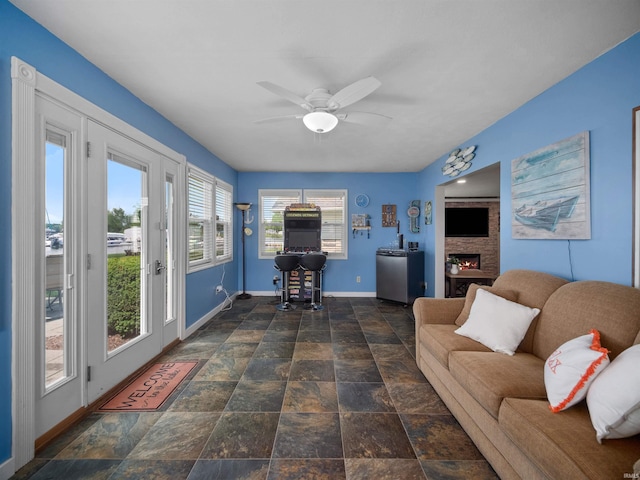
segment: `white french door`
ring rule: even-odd
[[[74,112],[48,99],[37,97],[38,124],[37,131],[39,211],[38,220],[40,241],[38,253],[42,283],[35,298],[40,317],[35,328],[38,393],[35,408],[36,437],[42,435],[79,409],[95,400],[157,354],[178,337],[179,286],[178,249],[180,244],[178,224],[182,177],[180,164],[122,135],[91,120],[87,121],[87,136],[93,151],[86,159],[81,152],[83,118]]]
[[[167,158],[163,163],[164,181],[164,209],[160,227],[161,232],[160,241],[161,257],[164,261],[163,275],[164,279],[162,287],[157,293],[162,297],[159,301],[163,306],[163,347],[167,346],[179,336],[178,314],[180,302],[179,291],[178,270],[179,246],[178,225],[181,188],[182,182],[179,166]]]
[[[163,346],[177,338],[177,325],[174,312],[169,311],[175,303],[173,296],[175,251],[171,247],[175,244],[172,225],[167,229],[167,219],[173,221],[173,211],[165,212],[172,204],[173,192],[166,179],[175,180],[177,166],[164,156],[89,119],[87,131],[92,153],[88,161],[88,258],[90,262],[87,277],[88,307],[88,402],[94,401],[146,362],[161,352]],[[110,230],[124,230],[123,243]]]
[[[49,79],[18,58],[12,56],[12,240],[11,263],[13,282],[12,333],[13,337],[12,364],[14,455],[17,469],[33,458],[35,445],[87,406],[177,339],[184,326],[184,285],[186,266],[185,178],[186,158]]]
[[[37,122],[36,127],[36,203],[35,214],[37,238],[35,256],[40,273],[40,280],[34,300],[37,319],[34,326],[35,342],[36,387],[35,392],[35,420],[36,436],[40,436],[83,406],[82,346],[80,342],[82,327],[80,323],[81,298],[78,280],[80,267],[78,260],[81,256],[81,244],[78,240],[78,228],[82,214],[82,204],[79,200],[81,191],[73,188],[82,174],[81,142],[82,118],[73,111],[42,97],[36,97]]]

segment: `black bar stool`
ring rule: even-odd
[[[294,310],[296,307],[289,302],[290,297],[289,290],[289,280],[291,271],[298,269],[299,265],[300,256],[296,255],[292,255],[276,255],[274,268],[282,273],[283,282],[283,286],[281,290],[281,303],[276,306],[276,309],[280,311],[285,311]]]
[[[322,281],[321,277],[323,269],[326,267],[326,255],[318,253],[309,253],[300,257],[300,265],[304,271],[311,271],[311,309],[316,310],[321,310],[325,307],[322,304]],[[319,303],[315,304],[316,292],[317,290],[319,293]],[[320,281],[320,285],[316,287],[316,277],[318,277]]]

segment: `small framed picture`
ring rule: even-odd
[[[426,201],[424,211],[425,225],[431,225],[432,223],[432,201]]]

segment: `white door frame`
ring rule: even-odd
[[[33,253],[37,246],[39,227],[33,219],[31,199],[36,198],[34,178],[36,174],[35,157],[36,151],[34,138],[35,126],[35,97],[37,92],[69,106],[84,116],[110,126],[121,133],[178,162],[181,166],[175,186],[184,185],[186,158],[152,138],[43,75],[37,72],[35,68],[16,57],[11,57],[12,94],[12,429],[12,457],[8,463],[13,463],[14,472],[34,457],[35,436],[34,432],[35,390],[35,333],[34,319],[38,318],[33,303],[37,266]],[[178,316],[178,338],[182,338],[185,327],[185,288],[186,260],[177,261],[178,304],[176,309]],[[185,215],[185,199],[183,195],[174,199],[181,204],[176,206],[178,252],[184,252],[186,240]],[[83,356],[80,369],[83,376],[86,372],[86,355]],[[86,271],[86,254],[80,258],[80,269]],[[178,255],[178,259],[186,259],[186,255]],[[86,306],[86,297],[81,303]],[[82,240],[86,243],[86,233]],[[79,315],[86,314],[80,310]]]
[[[435,272],[434,278],[435,284],[435,298],[445,298],[445,275],[442,273],[445,272],[445,223],[444,219],[445,215],[445,185],[437,185],[435,188],[435,194],[433,211],[435,219],[435,254],[434,264]]]

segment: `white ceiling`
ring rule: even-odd
[[[444,194],[447,199],[465,198],[484,199],[492,199],[500,197],[500,163],[494,163],[494,164],[466,175],[464,177],[453,180],[444,185]]]
[[[236,170],[245,171],[410,172],[418,171],[614,46],[640,30],[640,0],[322,0],[11,0],[13,3]],[[254,125],[253,121],[268,117],[300,113],[304,110],[258,86],[256,81],[271,81],[303,97],[319,86],[334,92],[370,74],[381,80],[382,86],[363,100],[345,109],[380,113],[394,118],[385,128],[369,128],[341,122],[331,133],[315,134],[305,129],[300,120]]]

